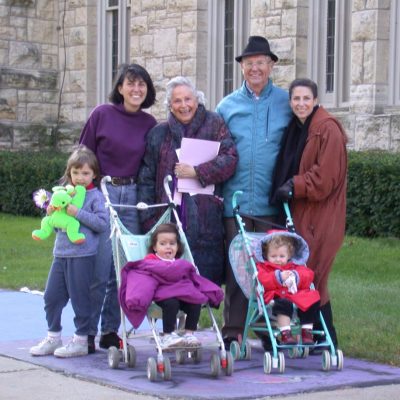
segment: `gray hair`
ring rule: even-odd
[[[181,76],[177,76],[168,82],[166,88],[166,95],[165,104],[169,110],[171,106],[172,91],[177,87],[181,86],[185,86],[190,89],[197,100],[198,104],[205,105],[206,101],[204,93],[201,91],[197,90],[191,80],[185,77]]]

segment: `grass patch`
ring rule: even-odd
[[[400,238],[366,239],[355,237],[347,237],[343,246],[336,259],[330,280],[330,290],[335,322],[341,348],[346,356],[360,358],[396,366],[400,366],[400,341],[398,335],[400,331],[400,320],[397,315],[400,302]],[[43,290],[51,262],[54,237],[42,242],[33,241],[30,233],[40,225],[40,218],[18,217],[0,213],[0,288],[18,289],[26,285],[31,289]],[[202,327],[210,326],[207,310],[203,308],[200,321]],[[213,312],[219,324],[222,325],[222,306]]]
[[[0,213],[0,230],[1,234],[0,247],[0,288],[19,289],[24,286],[28,286],[31,289],[43,290],[46,282],[47,276],[52,260],[52,250],[54,242],[54,236],[45,241],[39,242],[32,239],[31,234],[33,230],[40,227],[40,219],[29,217],[18,217],[8,214]]]

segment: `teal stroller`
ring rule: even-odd
[[[101,188],[106,200],[106,205],[109,209],[110,215],[112,250],[118,285],[121,288],[121,270],[128,262],[143,259],[147,254],[151,236],[154,231],[159,224],[170,222],[174,216],[185,251],[182,257],[194,265],[194,261],[171,194],[169,183],[172,179],[169,175],[164,178],[164,187],[169,203],[149,205],[142,203],[134,205],[125,205],[111,204],[107,190],[106,183],[112,180],[107,176],[101,180]],[[168,351],[162,348],[161,341],[156,322],[163,317],[161,309],[153,302],[147,312],[147,319],[152,332],[152,339],[156,345],[157,356],[147,358],[147,376],[150,381],[156,381],[159,376],[164,380],[170,380],[172,376],[170,358],[162,352]],[[167,208],[149,232],[142,235],[131,233],[123,224],[118,216],[117,208],[134,208],[140,211],[156,207]],[[216,340],[219,352],[213,352],[211,356],[211,373],[212,377],[218,377],[221,372],[228,376],[232,375],[234,362],[231,353],[225,350],[224,342],[215,318],[209,305],[206,304],[213,330],[216,335]],[[121,306],[122,345],[120,349],[111,346],[108,351],[108,363],[110,368],[116,369],[121,361],[125,362],[128,367],[132,368],[136,367],[136,348],[128,342],[129,333],[126,328],[125,315]],[[177,364],[183,364],[188,357],[198,364],[202,358],[202,347],[196,348],[176,348],[175,355]],[[181,313],[178,316],[178,329],[184,325],[185,314]]]
[[[256,263],[263,260],[261,253],[261,242],[267,233],[246,232],[245,225],[239,212],[238,199],[243,192],[237,190],[234,194],[232,199],[234,214],[238,227],[239,233],[233,240],[229,248],[229,259],[237,282],[244,294],[249,300],[244,332],[241,342],[233,341],[230,346],[230,350],[235,360],[251,360],[251,345],[248,339],[249,333],[253,332],[262,337],[268,337],[271,343],[272,351],[265,351],[263,358],[263,366],[265,374],[270,374],[274,368],[280,373],[285,373],[285,352],[292,358],[305,358],[309,356],[310,350],[320,347],[322,351],[322,371],[329,371],[333,366],[338,370],[343,370],[343,354],[341,350],[335,348],[324,320],[322,314],[318,313],[323,330],[312,330],[313,336],[319,338],[318,342],[311,344],[303,344],[301,339],[299,322],[295,312],[291,322],[291,333],[298,338],[298,344],[281,344],[276,340],[280,332],[276,325],[275,317],[272,312],[273,300],[267,304],[264,300],[264,286],[259,282]],[[294,232],[294,227],[287,202],[284,206],[287,218],[286,228],[289,235],[295,235],[301,239],[299,243],[300,248],[296,248],[296,257],[306,259],[292,260],[298,264],[304,264],[308,256],[308,247],[304,240]],[[313,284],[309,289],[314,289]]]

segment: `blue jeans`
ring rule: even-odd
[[[121,321],[121,315],[118,298],[118,292],[115,269],[112,256],[112,249],[110,237],[110,231],[109,229],[101,234],[98,252],[96,258],[96,263],[94,279],[90,289],[91,294],[92,308],[90,335],[96,335],[100,318],[101,316],[101,333],[106,334],[112,332],[118,332]],[[111,204],[128,205],[136,205],[137,201],[137,191],[136,184],[116,186],[107,183],[107,188]],[[132,233],[137,234],[140,232],[138,216],[137,210],[132,208],[123,208],[115,207],[119,217],[126,228]]]

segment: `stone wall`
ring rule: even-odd
[[[157,94],[157,102],[151,111],[158,119],[164,119],[166,115],[166,109],[164,104],[166,83],[172,78],[179,75],[183,75],[191,79],[199,89],[205,91],[207,86],[207,0],[144,0],[131,2],[131,54],[133,61],[145,66],[153,78]]]
[[[0,7],[0,149],[18,150],[28,148],[39,149],[56,141],[61,149],[69,149],[76,141],[90,111],[96,104],[97,6],[97,0],[3,0]],[[349,147],[356,150],[373,149],[400,151],[400,106],[388,105],[389,78],[388,74],[389,54],[390,0],[352,0],[352,8],[350,101],[348,107],[332,110],[343,122],[350,139]],[[166,82],[176,75],[185,75],[192,79],[198,88],[207,92],[209,72],[207,70],[208,0],[131,0],[130,41],[131,61],[140,63],[146,67],[154,79],[158,102],[150,111],[160,120],[165,118],[166,110],[164,104]],[[286,88],[294,77],[307,75],[308,25],[308,0],[250,0],[251,4],[250,17],[250,34],[266,36],[280,59],[273,72],[274,83]]]
[[[75,142],[90,109],[95,105],[95,60],[87,56],[88,45],[96,46],[96,1],[72,0],[68,1],[40,0],[9,0],[0,5],[0,54],[2,62],[0,69],[0,149],[37,149],[50,146],[56,141],[61,149],[69,149]]]

